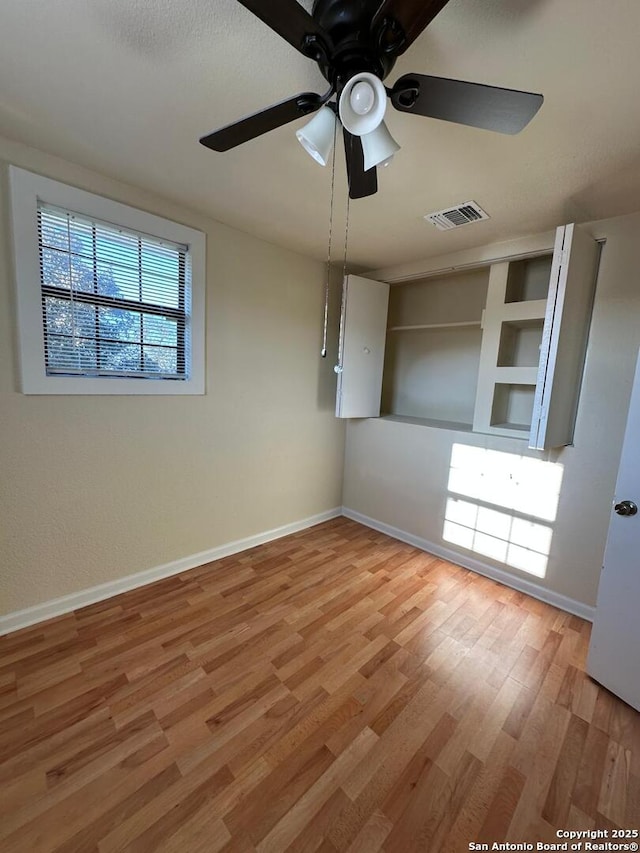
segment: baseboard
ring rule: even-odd
[[[342,507],[342,514],[348,518],[448,561],[466,568],[563,610],[592,622],[595,614],[595,608],[497,568],[469,556],[424,539],[345,507]]]
[[[0,617],[0,636],[8,633],[70,612],[77,609],[109,598],[119,594],[180,573],[188,570],[300,531],[342,515],[342,509],[338,507],[305,519],[203,551],[168,563],[27,608]]]
[[[0,636],[73,611],[84,606],[99,602],[119,594],[257,546],[308,528],[341,515],[468,569],[476,572],[582,618],[593,622],[595,608],[523,579],[473,558],[364,515],[346,507],[332,509],[305,519],[203,551],[165,564],[5,615],[0,617]]]

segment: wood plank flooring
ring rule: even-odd
[[[394,853],[467,851],[471,842],[555,842],[557,829],[637,828],[640,824],[640,715],[591,681],[583,672],[590,628],[586,622],[343,518],[0,638],[0,847],[2,851],[213,853],[311,853]]]

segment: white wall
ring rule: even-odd
[[[573,446],[546,454],[527,451],[527,442],[373,419],[348,423],[344,486],[344,505],[351,510],[442,547],[457,550],[442,537],[452,445],[456,442],[557,462],[563,466],[563,479],[545,578],[537,578],[489,558],[458,549],[461,556],[475,557],[520,579],[532,581],[549,590],[591,607],[595,603],[632,381],[640,339],[640,214],[593,223],[591,229],[597,238],[606,238],[601,260],[588,350]],[[415,274],[419,267],[375,272],[375,278],[392,279],[402,274]],[[525,250],[526,241],[512,244],[514,253]],[[491,257],[492,251],[481,251],[477,259]],[[467,252],[463,261],[472,262],[472,252]],[[544,244],[548,237],[539,237],[533,242]],[[437,260],[430,268],[439,269]]]
[[[28,148],[0,138],[0,615],[147,569],[327,511],[340,505],[344,438],[343,425],[334,418],[335,382],[331,359],[320,360],[324,266],[254,238],[141,191]],[[176,220],[207,232],[207,395],[197,397],[162,397],[24,396],[17,391],[7,191],[7,163],[13,164]]]

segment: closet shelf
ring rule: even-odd
[[[421,330],[431,330],[446,329],[458,327],[480,327],[482,322],[478,319],[473,321],[455,322],[410,325],[392,326],[388,327],[387,332]]]

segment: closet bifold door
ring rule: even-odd
[[[336,416],[342,418],[356,418],[379,417],[380,409],[389,294],[389,284],[350,275],[345,278],[344,285],[340,329],[339,363],[336,369],[338,375],[337,382]]]
[[[543,450],[564,446],[572,442],[593,301],[600,247],[590,234],[578,225],[570,224],[557,229],[540,353],[540,360],[534,398],[529,448]]]

